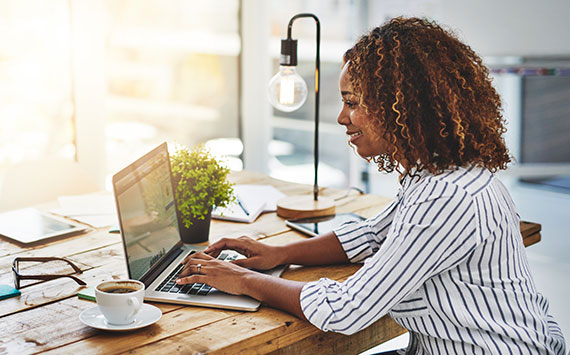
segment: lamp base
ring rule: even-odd
[[[333,199],[326,197],[319,196],[315,202],[313,195],[299,195],[297,196],[289,196],[277,201],[277,215],[286,219],[294,219],[318,217],[335,214],[335,204]]]

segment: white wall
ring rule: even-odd
[[[494,0],[460,1],[444,0],[440,21],[458,29],[463,38],[482,56],[511,55],[529,56],[534,55],[559,55],[570,54],[570,42],[568,38],[570,34],[570,0]]]
[[[269,46],[269,30],[268,5],[265,1],[253,0],[243,0],[241,12],[242,34],[241,81],[241,134],[244,144],[243,160],[245,169],[263,173],[269,173],[268,163],[269,161],[268,146],[272,136],[270,117],[271,111],[269,103],[266,98],[267,84],[271,76],[270,71]]]
[[[397,16],[423,16],[433,19],[446,28],[453,30],[461,40],[469,45],[485,60],[486,64],[516,64],[525,56],[570,56],[570,0],[484,0],[469,1],[463,0],[410,0],[406,1],[390,0],[376,1],[370,0],[369,20],[372,27],[380,25],[387,19]],[[509,75],[495,76],[494,84],[502,98],[505,119],[507,124],[506,144],[517,162],[520,158],[521,94],[521,78]],[[570,174],[570,164],[515,164],[508,169],[509,174],[532,176],[564,174]],[[378,185],[386,186],[385,182],[372,181],[371,186]],[[376,174],[370,174],[373,179]]]
[[[387,1],[370,1],[370,24],[378,26],[387,18],[400,15],[429,17],[455,30],[462,40],[466,42],[478,53],[482,56],[495,56],[566,55],[570,54],[570,0],[470,0],[419,0],[399,1],[389,0]]]

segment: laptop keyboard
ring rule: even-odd
[[[183,285],[179,285],[175,282],[183,269],[184,265],[180,264],[175,268],[155,290],[160,292],[173,293],[196,295],[204,296],[212,292],[216,289],[206,284],[200,283],[187,284]],[[226,253],[221,253],[217,258],[221,260],[231,261],[236,259],[237,255],[230,255]],[[190,253],[191,255],[194,251]]]

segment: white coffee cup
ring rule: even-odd
[[[115,280],[111,281],[106,281],[101,283],[96,286],[95,291],[97,305],[109,324],[118,325],[126,325],[133,322],[143,303],[145,286],[142,282],[135,280]]]

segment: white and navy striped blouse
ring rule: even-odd
[[[377,216],[360,223],[353,223],[341,227],[335,232],[351,262],[364,262],[363,267],[343,283],[324,279],[304,285],[301,294],[301,307],[308,320],[322,330],[352,334],[368,326],[386,314],[410,332],[411,340],[407,353],[418,354],[565,354],[565,344],[560,328],[548,312],[548,301],[537,290],[530,272],[520,232],[519,218],[509,194],[502,183],[488,170],[475,167],[459,168],[437,175],[422,171],[415,177],[405,177],[395,200]]]

